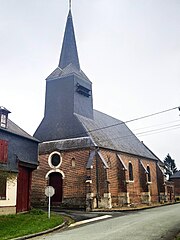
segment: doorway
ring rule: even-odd
[[[58,205],[62,202],[63,188],[62,190],[63,186],[63,182],[62,175],[60,173],[54,172],[49,175],[49,185],[53,187],[54,187],[55,190],[55,194],[52,196],[51,201],[52,205]]]
[[[30,187],[32,172],[28,168],[21,166],[20,165],[18,171],[19,171],[18,175],[17,184],[17,198],[16,209],[17,213],[19,212],[28,211],[30,207],[30,201],[29,197],[30,193]]]

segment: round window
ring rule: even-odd
[[[55,153],[56,154],[53,154],[51,158],[51,162],[54,167],[57,167],[60,163],[60,155]]]

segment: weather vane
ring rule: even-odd
[[[71,12],[71,0],[69,0],[69,9]]]

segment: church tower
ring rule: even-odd
[[[46,82],[46,89],[45,104],[44,117],[42,121],[36,131],[34,136],[41,141],[50,141],[54,140],[67,139],[88,136],[82,124],[78,121],[77,114],[90,119],[93,119],[93,110],[92,87],[92,83],[83,72],[80,67],[73,24],[71,9],[70,7],[67,19],[64,36],[58,67],[47,77]]]

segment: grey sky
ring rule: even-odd
[[[72,5],[72,12],[81,67],[93,83],[94,108],[124,121],[175,107],[180,105],[180,0],[73,0]],[[0,79],[1,83],[0,104],[12,111],[10,118],[17,124],[32,135],[43,117],[45,90],[45,78],[56,68],[58,64],[68,9],[68,0],[30,0],[0,0]],[[180,170],[180,113],[177,109],[142,121],[137,121],[128,125],[137,135],[156,155],[162,159],[169,153],[174,158]],[[157,129],[164,128],[161,133],[147,132],[155,128]],[[178,125],[174,130],[165,131],[167,126]],[[139,135],[140,132],[146,132],[144,135]],[[149,128],[146,126],[154,126]]]

